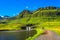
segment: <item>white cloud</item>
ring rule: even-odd
[[[25,9],[26,7],[26,9],[30,7],[26,6]]]

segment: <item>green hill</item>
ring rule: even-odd
[[[48,7],[40,8],[34,11],[33,12],[28,10],[24,10],[20,13],[18,13],[20,14],[13,17],[11,17],[8,19],[2,20],[2,22],[0,22],[0,30],[6,30],[4,29],[11,30],[20,30],[23,25],[26,26],[24,25],[33,24],[31,25],[35,24],[37,28],[38,27],[59,27],[60,25],[60,8],[56,7],[49,7],[51,6]]]

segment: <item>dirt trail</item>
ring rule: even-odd
[[[41,35],[34,40],[60,40],[60,36],[58,36],[55,32],[47,30],[43,33],[41,34],[43,35]]]

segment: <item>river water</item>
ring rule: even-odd
[[[13,31],[1,31],[0,34],[0,40],[26,40],[26,38],[31,37],[35,34],[36,34],[36,31],[34,30],[32,31],[17,31],[19,32],[15,31],[17,32]]]

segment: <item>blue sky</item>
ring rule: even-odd
[[[32,10],[36,10],[37,8],[49,6],[53,6],[60,7],[60,0],[0,0],[0,15],[4,15],[3,16],[5,15],[14,16],[18,14],[23,10],[25,9]]]

